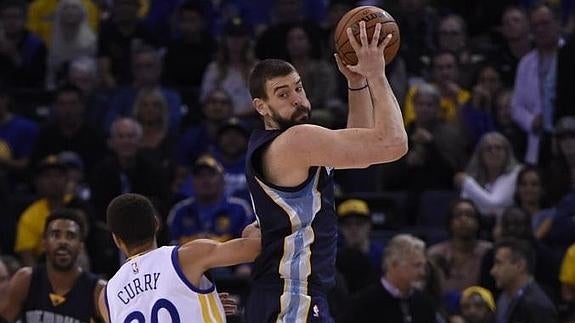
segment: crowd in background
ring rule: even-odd
[[[404,322],[512,322],[509,309],[542,310],[546,317],[557,316],[557,322],[575,322],[575,90],[575,0],[553,0],[542,3],[532,0],[473,1],[442,0],[353,1],[349,0],[3,0],[0,4],[0,253],[0,306],[6,282],[16,268],[44,261],[42,242],[45,219],[54,209],[75,209],[87,223],[86,245],[78,261],[83,268],[110,279],[123,261],[105,224],[107,204],[120,193],[142,193],[154,202],[161,220],[159,244],[178,244],[204,237],[223,241],[240,236],[243,228],[255,220],[244,174],[246,146],[252,129],[264,127],[252,106],[246,78],[256,62],[266,58],[284,58],[297,68],[312,106],[311,122],[332,129],[345,128],[347,109],[347,84],[334,63],[334,29],[341,15],[358,5],[377,5],[389,11],[401,29],[400,54],[386,67],[386,73],[401,106],[409,139],[409,153],[399,161],[358,170],[336,170],[340,232],[337,266],[340,275],[331,306],[342,322],[359,322],[359,313],[368,313],[366,299],[377,299],[379,277],[392,280],[404,274],[394,261],[401,258],[403,248],[420,257],[425,271],[401,279],[418,285],[418,292],[401,304]],[[211,273],[235,292],[244,295],[249,288],[250,268],[248,264]],[[521,295],[511,298],[505,290],[537,283],[535,306],[518,307],[516,298],[529,293],[520,287]],[[434,315],[431,321],[423,317],[427,309]]]

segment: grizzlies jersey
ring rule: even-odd
[[[46,323],[50,322],[91,323],[96,316],[95,309],[95,305],[94,292],[98,279],[95,275],[85,272],[80,273],[76,280],[72,289],[65,295],[54,294],[45,265],[38,265],[33,268],[28,295],[24,305],[21,320],[25,323]]]
[[[109,281],[105,289],[105,298],[111,323],[135,322],[198,323],[218,323],[225,322],[224,310],[214,285],[204,275],[199,287],[192,285],[186,278],[182,270],[178,256],[178,247],[166,247],[158,248],[128,260]]]
[[[267,182],[261,175],[262,151],[283,131],[279,130],[255,130],[250,139],[247,156],[246,175],[255,212],[261,229],[262,249],[254,264],[253,275],[255,288],[277,291],[279,313],[278,318],[287,322],[294,321],[303,322],[305,315],[315,308],[310,296],[323,295],[335,284],[335,263],[337,232],[337,221],[335,213],[333,175],[332,169],[324,167],[311,167],[307,179],[297,187],[279,187]]]

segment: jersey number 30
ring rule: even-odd
[[[159,311],[164,308],[169,314],[171,318],[172,323],[180,323],[180,319],[179,314],[176,308],[173,303],[166,299],[161,298],[157,300],[154,304],[151,310],[151,323],[159,323]],[[134,320],[138,323],[146,323],[145,317],[143,313],[139,311],[134,311],[128,315],[124,321],[124,323],[132,323]]]

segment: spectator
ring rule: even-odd
[[[220,87],[227,91],[230,96],[235,116],[244,117],[253,115],[254,111],[247,83],[248,74],[255,63],[249,27],[239,18],[233,18],[226,26],[224,34],[220,42],[218,51],[215,60],[209,64],[203,76],[201,88],[200,100],[203,101],[212,90]]]
[[[547,208],[548,205],[545,196],[541,175],[538,169],[532,166],[525,166],[519,173],[517,177],[515,200],[519,207],[526,211],[531,217],[532,228],[535,238],[541,240],[545,238],[549,232],[551,227],[555,210],[554,208]]]
[[[52,40],[48,52],[47,89],[54,89],[59,82],[65,75],[63,71],[70,61],[81,56],[94,56],[96,53],[97,37],[94,31],[89,27],[88,23],[87,10],[81,0],[60,0],[55,12]]]
[[[502,82],[505,87],[511,87],[514,85],[517,67],[519,62],[533,47],[533,45],[530,37],[529,22],[527,15],[523,8],[516,6],[509,6],[504,11],[501,17],[501,26],[502,42],[489,58],[489,61],[494,63],[501,76]]]
[[[11,97],[6,91],[6,89],[0,86],[0,192],[4,187],[6,189],[11,186],[10,191],[20,191],[18,182],[23,182],[24,178],[23,174],[28,166],[29,158],[38,134],[38,127],[35,122],[14,114],[11,111],[13,107]]]
[[[8,288],[8,302],[0,308],[0,318],[12,322],[19,318],[26,322],[35,317],[51,318],[55,321],[65,321],[88,322],[101,318],[97,309],[97,300],[106,283],[93,274],[86,271],[78,265],[78,259],[82,250],[86,233],[86,223],[75,213],[68,210],[60,210],[51,214],[46,220],[41,239],[46,251],[46,263],[30,265],[19,270],[13,275]]]
[[[559,22],[555,18],[551,9],[545,5],[538,5],[530,12],[530,21],[534,34],[535,48],[522,58],[518,67],[512,102],[512,117],[528,136],[527,152],[524,158],[526,163],[544,166],[549,159],[551,150],[550,140],[554,122],[554,105],[556,94],[557,62],[557,53],[561,45]]]
[[[210,155],[204,155],[197,160],[192,167],[192,179],[195,195],[180,202],[173,206],[169,214],[168,223],[172,241],[179,244],[199,238],[209,238],[221,241],[226,241],[241,236],[242,229],[253,220],[251,208],[244,200],[225,196],[225,183],[223,175],[223,168],[219,162]]]
[[[54,17],[60,0],[32,0],[28,9],[27,20],[27,25],[29,30],[40,36],[44,43],[50,46],[52,40],[54,24]],[[81,0],[85,8],[86,8],[87,18],[92,31],[97,31],[100,20],[100,13],[96,5],[91,0]]]
[[[80,157],[76,153],[69,151],[64,151],[59,153],[57,157],[67,168],[68,181],[67,194],[74,196],[83,201],[88,202],[91,197],[91,192],[89,187],[86,181],[86,176],[85,172],[84,165]]]
[[[207,66],[211,62],[216,51],[216,41],[210,34],[208,30],[208,23],[206,20],[202,6],[196,1],[192,0],[188,0],[181,5],[177,12],[178,18],[177,31],[167,48],[164,59],[166,84],[173,87],[181,93],[184,103],[193,108],[199,104],[199,95],[201,86],[202,78]],[[200,116],[196,114],[198,111],[192,110],[189,117],[190,121],[198,121]]]
[[[434,54],[431,60],[431,81],[437,88],[441,95],[440,108],[441,106],[440,118],[448,122],[456,121],[459,113],[459,108],[469,100],[470,94],[467,90],[463,89],[458,82],[459,67],[457,57],[451,52],[442,51]],[[414,109],[413,97],[416,90],[416,86],[412,86],[408,91],[405,101],[404,112],[404,121],[407,126],[416,118],[416,113]]]
[[[568,304],[570,313],[567,314],[571,316],[575,315],[575,248],[575,244],[573,244],[567,251],[564,256],[562,262],[561,266],[559,279],[561,283],[561,292],[562,300]]]
[[[401,234],[394,237],[387,245],[382,260],[382,270],[383,274],[380,281],[359,292],[350,302],[347,310],[339,322],[345,323],[350,322],[356,323],[373,322],[374,318],[381,317],[390,322],[410,322],[414,323],[423,322],[436,322],[435,311],[430,300],[414,286],[421,285],[424,279],[426,262],[425,257],[425,246],[424,242],[410,235]]]
[[[495,248],[495,254],[494,263],[491,273],[495,279],[497,286],[503,291],[497,301],[496,322],[531,322],[535,323],[558,322],[557,317],[557,312],[554,305],[532,276],[535,268],[535,254],[528,242],[519,240],[510,239],[498,242]]]
[[[457,299],[461,292],[465,289],[479,283],[481,259],[484,255],[491,247],[491,243],[487,241],[478,239],[480,227],[480,216],[475,206],[471,200],[459,199],[453,202],[448,214],[447,223],[450,238],[447,241],[441,242],[430,247],[427,252],[427,256],[442,270],[445,277],[443,296],[449,299]]]
[[[44,42],[25,27],[26,13],[26,2],[23,0],[4,0],[0,5],[0,39],[0,76],[0,80],[4,85],[16,90],[37,89],[43,88],[46,70],[46,60],[47,50]]]
[[[465,149],[466,143],[463,135],[457,126],[447,122],[440,117],[441,112],[440,105],[441,99],[439,91],[432,84],[422,83],[417,86],[413,96],[414,110],[416,117],[412,123],[408,125],[407,130],[410,142],[410,149],[405,160],[409,176],[405,180],[408,184],[409,189],[419,192],[425,190],[448,190],[453,188],[451,179],[456,171],[462,168],[466,160]]]
[[[86,121],[92,128],[104,133],[105,131],[104,125],[105,117],[108,111],[112,92],[111,89],[104,88],[102,85],[96,59],[88,56],[82,56],[70,61],[68,72],[66,76],[66,81],[80,90],[83,96],[85,103],[85,117]]]
[[[461,317],[464,323],[494,323],[495,302],[490,291],[480,286],[471,286],[464,290],[460,299]]]
[[[245,172],[247,147],[250,134],[249,129],[237,118],[231,118],[219,128],[217,136],[217,142],[213,154],[216,159],[222,164],[224,171],[224,176],[227,196],[234,196],[249,201],[250,199]]]
[[[512,91],[505,89],[496,94],[493,116],[495,124],[495,129],[509,140],[513,148],[514,154],[519,161],[523,161],[525,155],[527,142],[527,136],[514,120],[511,118],[511,105]]]
[[[481,137],[486,133],[495,130],[495,123],[493,115],[495,108],[495,102],[497,93],[501,90],[501,84],[499,72],[491,65],[486,64],[478,68],[476,79],[474,83],[471,100],[461,108],[461,120],[467,136],[469,139],[471,146],[475,146]]]
[[[157,42],[151,30],[147,29],[143,20],[138,17],[138,11],[141,7],[141,3],[146,1],[132,0],[114,0],[112,6],[110,16],[107,20],[103,22],[99,31],[98,44],[98,57],[102,80],[106,87],[113,87],[126,85],[131,83],[133,75],[131,74],[130,69],[134,64],[133,59],[134,59],[133,52],[136,47],[149,46],[154,46]]]
[[[371,240],[371,213],[367,204],[364,200],[356,199],[349,199],[340,203],[337,209],[339,231],[340,231],[343,237],[343,242],[338,248],[338,254],[336,260],[336,266],[338,270],[344,277],[349,291],[352,294],[376,282],[380,276],[381,260],[383,252],[383,246],[375,241]]]
[[[54,155],[50,155],[41,161],[36,165],[35,174],[35,185],[37,193],[37,199],[25,208],[19,219],[16,232],[15,252],[19,255],[23,265],[30,266],[44,254],[44,249],[42,243],[42,238],[44,231],[44,225],[49,214],[55,210],[62,208],[69,208],[81,213],[86,222],[90,221],[92,216],[91,211],[88,205],[72,195],[67,194],[68,177],[67,176],[67,168],[58,157]]]
[[[475,203],[479,210],[481,215],[488,217],[499,216],[505,208],[513,204],[513,196],[515,189],[517,175],[521,168],[514,156],[510,143],[504,136],[496,132],[489,132],[482,136],[468,164],[465,172],[456,173],[454,181],[457,187],[461,188],[461,197],[470,199]]]
[[[103,137],[99,132],[89,126],[85,120],[85,105],[82,94],[78,88],[70,85],[62,85],[56,91],[53,102],[51,119],[40,131],[38,135],[38,139],[31,154],[30,159],[33,164],[50,154],[57,154],[63,151],[71,151],[75,152],[79,155],[86,166],[86,172],[90,173],[94,165],[103,157],[105,149]]]
[[[179,131],[180,124],[182,117],[182,106],[180,94],[174,90],[165,86],[161,82],[161,75],[163,68],[163,63],[159,52],[153,48],[148,46],[137,47],[133,50],[131,59],[133,80],[131,84],[119,88],[111,100],[109,110],[107,114],[104,126],[108,129],[112,122],[120,116],[129,116],[133,115],[134,102],[140,90],[147,88],[159,88],[163,97],[167,104],[169,111],[168,125],[170,132],[175,133]]]

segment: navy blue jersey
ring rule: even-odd
[[[297,308],[297,312],[305,309],[309,312],[310,298],[305,295],[322,295],[335,284],[335,265],[337,230],[337,221],[335,213],[333,175],[332,169],[321,167],[311,167],[306,181],[296,187],[278,187],[268,182],[262,177],[262,151],[283,131],[279,130],[255,130],[250,139],[247,156],[246,175],[255,212],[260,225],[262,240],[262,252],[255,261],[253,271],[254,287],[279,291],[281,311],[289,307]]]
[[[53,291],[45,265],[38,265],[33,268],[29,291],[23,309],[21,320],[25,323],[59,322],[82,323],[86,323],[93,322],[96,316],[95,305],[94,292],[98,279],[95,275],[83,271],[77,278],[72,289],[65,295],[56,295]]]

